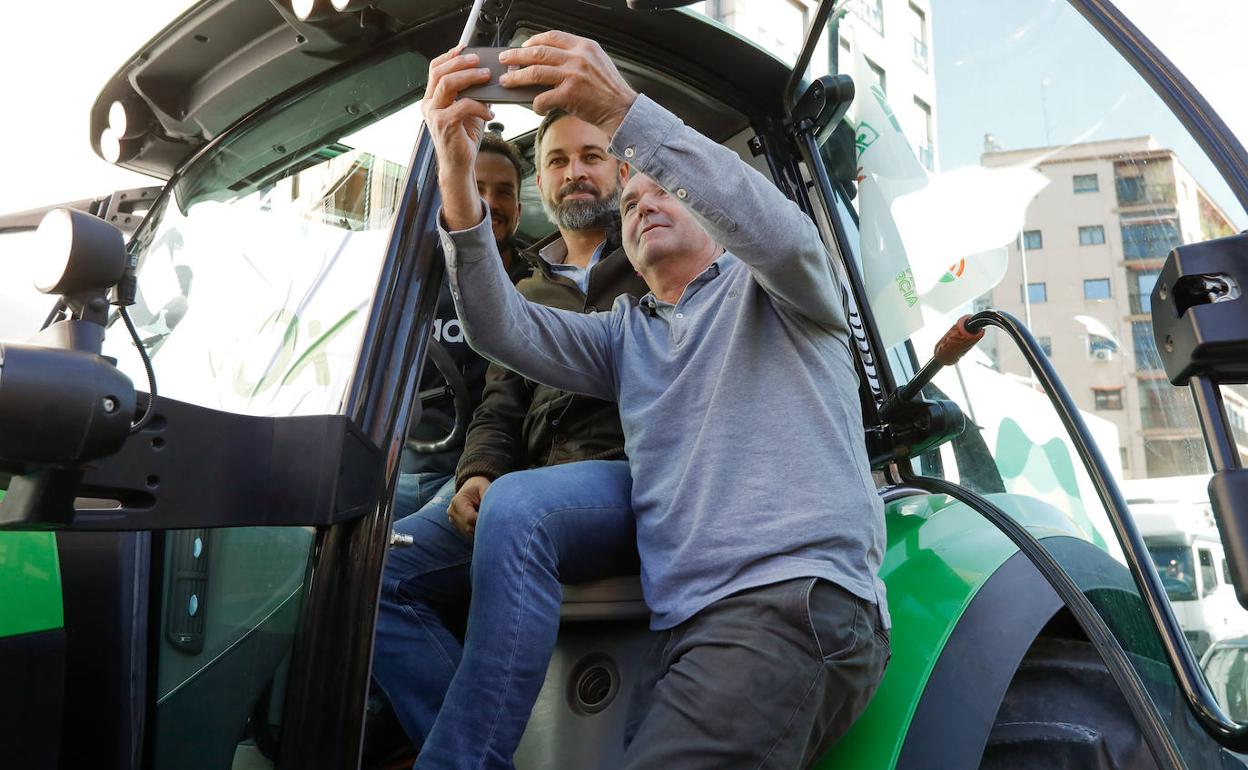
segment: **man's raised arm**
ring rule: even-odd
[[[612,134],[611,153],[653,180],[687,206],[715,241],[742,260],[772,297],[810,320],[843,331],[847,330],[839,282],[815,224],[767,178],[724,147],[683,124],[679,118],[629,87],[596,42],[553,30],[531,37],[521,49],[507,51],[499,58],[504,64],[524,67],[503,75],[500,82],[508,86],[547,85],[555,87],[535,98],[534,109],[539,112],[557,105]]]
[[[560,388],[609,400],[616,399],[610,314],[585,315],[541,306],[526,301],[509,281],[499,257],[488,213],[477,192],[475,173],[476,152],[491,110],[477,101],[456,96],[466,87],[489,81],[489,70],[477,67],[477,55],[461,55],[459,46],[434,59],[421,112],[435,144],[442,201],[440,235],[446,258],[451,288],[466,335],[471,345],[483,355],[529,378]]]

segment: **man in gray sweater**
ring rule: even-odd
[[[651,704],[626,755],[625,768],[807,767],[861,714],[881,677],[888,654],[888,616],[878,571],[884,546],[883,507],[873,486],[863,440],[857,381],[837,274],[810,218],[747,164],[630,87],[595,42],[549,31],[504,54],[503,86],[550,85],[534,102],[535,112],[561,107],[611,135],[610,153],[633,166],[621,200],[625,251],[652,291],[639,302],[621,297],[608,313],[572,314],[526,302],[511,286],[494,253],[489,220],[471,182],[475,144],[490,110],[457,93],[489,78],[474,58],[451,51],[433,62],[424,110],[439,158],[443,237],[452,287],[469,342],[483,354],[537,382],[618,402],[632,487],[605,470],[600,484],[580,478],[582,489],[601,489],[601,499],[573,510],[547,486],[529,489],[525,502],[567,518],[628,493],[635,517],[643,586],[654,628],[667,634]],[[516,599],[545,605],[559,586],[535,575]],[[541,542],[540,527],[510,535],[523,542]],[[510,495],[525,490],[524,473],[508,476]],[[508,637],[501,617],[491,632]]]

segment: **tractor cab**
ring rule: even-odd
[[[1199,475],[1219,545],[1208,549],[1230,628],[1248,617],[1248,494],[1240,467],[1248,452],[1248,306],[1243,295],[1248,154],[1197,87],[1109,2],[722,2],[487,0],[474,43],[503,46],[555,27],[598,40],[631,84],[752,165],[812,217],[830,251],[851,325],[867,449],[888,522],[883,575],[892,617],[892,661],[867,711],[817,768],[1231,768],[1248,766],[1245,685],[1218,654],[1213,688],[1201,665],[1196,611],[1182,608],[1121,489],[1124,480]],[[116,165],[153,176],[158,185],[0,217],[0,682],[0,738],[20,768],[201,769],[402,767],[413,758],[369,691],[378,588],[395,521],[394,490],[425,402],[454,396],[453,381],[424,381],[425,360],[437,361],[433,312],[443,277],[434,153],[419,112],[430,60],[457,42],[471,4],[460,0],[201,0],[120,66],[90,110],[92,148]],[[521,769],[617,767],[637,670],[652,637],[635,579],[565,586],[559,642],[515,762]],[[497,129],[520,148],[531,170],[537,116],[524,106],[497,106]],[[522,185],[524,239],[551,234],[530,172]]]

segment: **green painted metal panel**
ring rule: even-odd
[[[55,535],[49,532],[0,532],[0,637],[57,629],[63,627],[62,591]]]
[[[895,767],[911,721],[927,681],[948,638],[977,591],[1017,549],[1010,540],[975,511],[944,496],[916,496],[895,501],[886,508],[888,543],[880,573],[887,587],[892,623],[891,640],[893,656],[880,686],[867,709],[843,739],[815,766],[824,770],[881,770]],[[1039,538],[1060,535],[1087,538],[1060,510],[1033,498],[1003,494],[987,496]]]

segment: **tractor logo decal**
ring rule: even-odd
[[[939,279],[941,283],[952,283],[962,276],[966,267],[966,260],[962,259],[950,266],[945,274]]]

